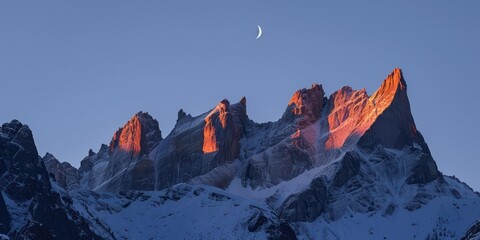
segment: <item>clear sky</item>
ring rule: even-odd
[[[479,76],[480,64],[480,1],[367,1],[330,1],[326,3],[319,1],[47,1],[14,1],[0,0],[0,123],[7,122],[15,118],[31,126],[40,155],[51,152],[59,159],[77,166],[90,148],[97,150],[101,143],[109,143],[114,131],[140,110],[147,111],[158,120],[164,138],[173,127],[180,107],[194,116],[207,111],[225,97],[236,103],[244,95],[247,99],[248,116],[258,122],[273,121],[280,118],[293,92],[316,82],[322,84],[328,95],[346,84],[358,89],[365,87],[370,94],[377,89],[385,77],[396,67],[402,68],[407,82],[411,107],[418,128],[423,134],[441,171],[449,175],[455,175],[475,189],[480,191],[480,126]],[[257,24],[262,26],[264,33],[261,39],[256,40]]]

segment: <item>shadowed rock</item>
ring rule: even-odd
[[[14,209],[24,204],[23,214],[20,216],[10,214],[10,224],[6,224],[6,218],[1,218],[0,222],[3,233],[6,233],[5,226],[15,227],[17,228],[8,230],[10,235],[20,239],[41,239],[45,237],[48,239],[99,239],[99,237],[89,229],[88,223],[76,212],[60,198],[60,194],[54,191],[50,182],[47,170],[37,152],[32,133],[27,125],[23,125],[19,121],[15,120],[10,123],[3,124],[0,130],[0,156],[1,166],[5,166],[3,173],[0,177],[0,190],[14,203],[6,206],[7,211],[19,211]],[[6,215],[3,207],[4,199],[0,197],[0,216]]]

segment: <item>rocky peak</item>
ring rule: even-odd
[[[246,104],[247,100],[245,96],[241,98],[238,104],[235,104],[231,107],[241,116],[239,117],[243,120],[242,121],[246,119],[247,117],[247,108]]]
[[[402,73],[401,69],[397,68],[395,68],[387,77],[383,82],[379,89],[372,95],[372,98],[375,99],[380,97],[393,96],[398,92],[396,91],[406,91],[407,86]]]
[[[12,138],[20,129],[23,125],[21,122],[15,119],[8,123],[4,123],[0,129],[3,134]]]
[[[300,125],[313,122],[317,120],[320,116],[322,111],[325,104],[324,99],[325,94],[322,85],[313,84],[311,88],[309,89],[304,88],[295,92],[289,102],[286,113],[283,117],[287,116],[289,119],[291,115],[296,116],[303,117]]]
[[[48,152],[46,152],[45,156],[41,159],[43,160],[45,164],[50,162],[55,161],[59,162],[55,157],[54,155]]]
[[[111,154],[117,149],[124,152],[131,152],[133,157],[136,158],[146,153],[152,149],[154,145],[162,139],[161,132],[159,128],[157,120],[153,119],[148,113],[139,112],[132,117],[128,122],[115,133],[109,145]]]
[[[181,109],[178,111],[177,118],[177,123],[181,122],[187,119],[191,119],[189,118],[193,117],[189,114],[185,113],[183,109]]]
[[[93,156],[94,154],[95,156],[95,152],[91,149],[89,149],[88,154],[89,157]]]
[[[50,182],[48,173],[42,160],[38,155],[32,133],[29,128],[15,120],[10,123],[3,124],[0,130],[0,198],[0,233],[8,233],[12,239],[78,239],[82,237],[86,239],[100,239],[97,235],[91,231],[85,219],[72,209],[70,205],[66,203],[68,198],[61,198],[60,193],[53,190]],[[45,157],[48,163],[58,163],[54,156],[47,153]],[[6,206],[4,199],[9,199]],[[41,229],[34,226],[42,226]],[[72,175],[67,172],[66,176]]]
[[[23,124],[16,120],[14,120],[9,123],[3,124],[0,130],[0,157],[0,184],[8,194],[14,196],[16,200],[23,200],[31,198],[38,189],[50,188],[50,183],[48,180],[48,175],[39,156],[34,142],[33,135],[28,126]]]
[[[28,151],[33,157],[38,155],[36,147],[34,141],[32,132],[28,126],[23,124],[17,120],[13,120],[9,123],[4,123],[0,129],[0,131],[3,135],[3,136],[7,138],[11,141],[15,142],[24,147],[26,151]]]
[[[373,147],[378,144],[391,148],[400,148],[406,145],[411,145],[414,138],[417,138],[417,131],[411,114],[410,107],[407,95],[407,86],[400,69],[395,69],[387,77],[377,91],[369,97],[364,89],[360,90],[354,90],[349,87],[344,87],[330,96],[328,103],[328,109],[327,113],[328,117],[328,138],[325,143],[325,149],[338,149],[345,146],[346,142],[349,147],[356,143],[360,140],[362,146],[368,146]]]
[[[363,146],[372,146],[379,144],[391,148],[401,148],[406,145],[412,145],[414,141],[420,141],[423,145],[423,139],[417,130],[411,113],[410,106],[407,94],[407,86],[401,70],[397,68],[385,79],[381,86],[369,99],[369,103],[362,114],[362,118],[367,119],[374,119],[374,121],[362,137],[359,143]]]
[[[293,106],[292,112],[296,115],[311,114],[318,117],[320,113],[323,106],[323,98],[325,93],[321,85],[313,84],[310,89],[302,89],[295,92],[288,104],[288,106]]]
[[[243,134],[243,127],[244,119],[246,119],[246,99],[242,98],[239,103],[231,105],[227,99],[222,100],[207,116],[205,119],[203,149],[203,153],[210,153],[220,151],[222,161],[229,161],[238,157],[239,149],[239,141]]]
[[[79,187],[79,179],[78,170],[69,164],[71,163],[65,162],[61,163],[55,156],[47,152],[42,159],[46,168],[48,172],[54,175],[55,179],[58,183],[62,187],[67,190],[73,189]]]

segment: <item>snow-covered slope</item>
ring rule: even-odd
[[[112,193],[92,193],[88,191],[81,191],[73,192],[74,205],[79,212],[93,223],[92,228],[107,239],[113,238],[118,239],[249,239],[266,239],[270,237],[277,239],[286,239],[296,236],[287,223],[281,221],[276,215],[266,204],[240,197],[214,187],[199,185],[179,184],[168,189],[154,192],[132,192],[116,194]]]

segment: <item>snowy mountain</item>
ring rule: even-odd
[[[368,95],[364,89],[360,90],[344,87],[327,97],[321,85],[315,84],[309,89],[301,89],[293,94],[282,117],[277,122],[257,123],[248,118],[245,98],[234,104],[225,99],[209,111],[194,117],[180,109],[176,125],[170,134],[163,138],[157,121],[147,113],[139,112],[114,134],[109,145],[102,145],[97,152],[90,150],[78,170],[67,163],[60,163],[51,153],[40,159],[30,134],[27,140],[16,140],[18,129],[29,128],[16,121],[2,126],[0,160],[2,194],[0,200],[0,231],[15,239],[47,230],[53,238],[64,239],[66,234],[48,219],[34,217],[37,194],[22,195],[18,190],[29,184],[41,185],[45,195],[58,197],[45,202],[41,209],[55,209],[68,218],[70,231],[77,238],[132,239],[461,239],[479,239],[480,195],[456,178],[443,175],[439,170],[422,135],[415,125],[407,94],[407,85],[400,69],[395,69],[384,81],[375,93]],[[29,156],[18,154],[19,149],[28,149]],[[35,186],[30,192],[41,191]]]

